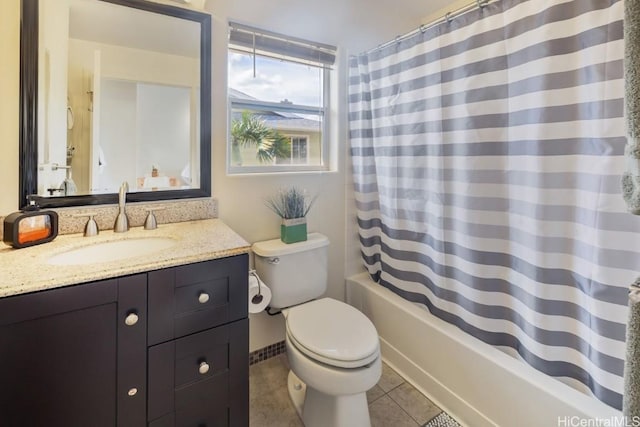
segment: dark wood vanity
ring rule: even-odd
[[[248,321],[247,306],[248,254],[233,256],[110,279],[7,297],[0,300],[0,425],[13,427],[150,426],[156,427],[248,426]]]

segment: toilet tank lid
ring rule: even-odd
[[[288,244],[284,243],[279,239],[257,242],[252,245],[252,250],[256,255],[264,257],[272,257],[281,256],[289,254],[307,251],[326,246],[330,243],[327,237],[319,233],[309,233],[306,241]]]

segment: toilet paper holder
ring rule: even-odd
[[[252,297],[251,302],[251,303],[255,304],[259,304],[263,301],[263,296],[261,292],[261,281],[254,270],[252,270],[248,273],[256,278],[258,285],[258,293]]]
[[[271,301],[271,291],[267,285],[261,280],[255,270],[249,270],[248,276],[249,280],[248,310],[251,313],[255,314],[264,311],[270,314],[268,308]]]

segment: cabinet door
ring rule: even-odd
[[[143,426],[146,420],[146,273],[125,277],[0,299],[0,426],[60,427],[87,426]]]
[[[0,299],[0,398],[0,426],[56,427],[83,426],[114,426],[116,422],[116,394],[117,284],[116,279],[89,284]]]

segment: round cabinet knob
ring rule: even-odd
[[[198,297],[198,299],[199,303],[203,304],[208,302],[210,298],[209,294],[205,293],[206,292],[201,292]]]
[[[203,375],[209,372],[210,368],[209,364],[205,361],[202,361],[199,365],[199,373]]]
[[[136,395],[138,391],[137,388],[132,388],[128,390],[128,396],[132,397]]]
[[[138,322],[139,318],[137,314],[135,313],[131,313],[127,315],[125,319],[125,324],[128,326],[132,326],[136,324]]]

